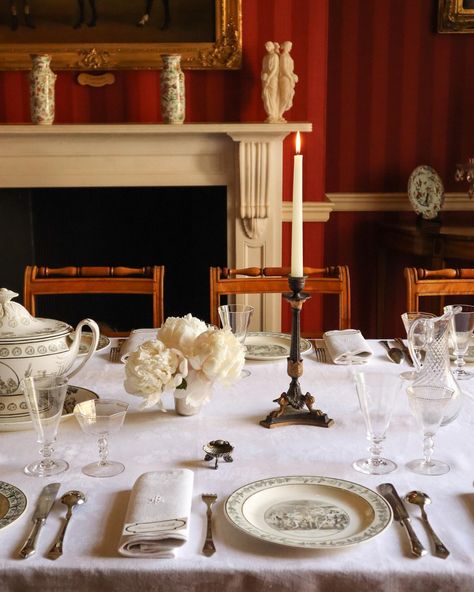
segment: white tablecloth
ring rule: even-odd
[[[366,476],[353,470],[350,463],[366,453],[365,429],[347,367],[315,362],[313,354],[306,354],[301,388],[317,396],[317,406],[336,421],[330,429],[295,425],[267,430],[258,424],[276,405],[271,401],[288,388],[286,360],[247,363],[252,374],[233,387],[216,389],[211,402],[195,417],[176,416],[171,397],[168,401],[169,413],[137,410],[141,399],[126,394],[122,386],[123,364],[109,362],[107,352],[99,353],[71,382],[97,392],[100,396],[128,400],[130,408],[121,432],[110,439],[110,458],[123,461],[127,467],[120,476],[101,479],[83,476],[80,467],[97,458],[96,440],[82,433],[74,417],[61,423],[56,452],[70,463],[70,469],[55,479],[61,482],[60,494],[72,488],[86,492],[89,501],[74,513],[66,537],[63,557],[53,562],[44,557],[62,523],[65,507],[57,501],[41,534],[36,555],[26,560],[18,559],[18,551],[30,529],[35,502],[45,482],[22,474],[23,466],[38,456],[33,432],[0,432],[0,454],[1,480],[12,483],[28,494],[29,506],[23,517],[0,532],[0,591],[56,591],[153,590],[172,591],[295,590],[302,592],[351,590],[404,591],[474,591],[474,465],[473,461],[474,415],[470,404],[455,422],[441,429],[436,440],[436,455],[452,466],[450,474],[439,477],[418,476],[408,471],[403,463],[421,455],[421,438],[403,397],[394,415],[383,452],[398,463],[399,469],[387,476]],[[237,530],[224,516],[223,503],[230,492],[251,481],[279,475],[323,475],[354,481],[374,489],[385,480],[394,483],[401,496],[413,489],[428,491],[434,503],[427,509],[435,529],[452,553],[446,561],[430,555],[420,559],[411,556],[404,531],[395,523],[375,539],[344,550],[302,550],[261,542]],[[144,472],[183,466],[194,470],[195,478],[189,541],[174,559],[135,559],[122,557],[116,552],[130,491],[137,477]],[[205,507],[201,499],[202,492],[216,492],[219,498],[215,506],[214,528],[217,551],[210,559],[201,554],[205,533]],[[217,472],[204,458],[203,444],[221,438],[234,444],[234,463],[220,462]],[[370,342],[375,354],[369,363],[385,368],[389,372],[399,372],[401,368],[388,361],[378,342]],[[431,548],[416,507],[409,507],[415,529],[423,542]]]

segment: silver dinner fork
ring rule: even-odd
[[[119,361],[120,357],[120,352],[122,344],[124,343],[126,339],[119,339],[116,346],[112,347],[111,348],[109,352],[109,359],[111,362],[115,362]]]
[[[316,360],[319,362],[324,363],[326,362],[326,349],[323,347],[318,347],[315,345],[314,347]]]
[[[205,542],[202,550],[203,554],[209,557],[215,553],[216,549],[213,541],[212,528],[212,506],[217,499],[217,494],[202,494],[202,499],[207,507],[207,525]]]

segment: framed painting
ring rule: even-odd
[[[159,69],[162,65],[161,54],[178,52],[182,57],[182,67],[189,69],[237,69],[241,67],[242,47],[241,0],[11,0],[0,2],[0,70],[31,69],[31,54],[40,53],[52,55],[52,70],[84,70],[95,71],[129,69]]]
[[[438,0],[438,32],[443,33],[474,33],[474,0]]]

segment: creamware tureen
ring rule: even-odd
[[[24,377],[46,373],[66,374],[69,378],[77,373],[94,354],[100,334],[97,324],[92,319],[84,319],[77,326],[72,337],[73,328],[67,323],[51,319],[33,318],[22,305],[11,300],[19,295],[5,288],[0,288],[0,421],[25,420],[28,416],[27,406],[22,393],[21,382]],[[93,331],[89,350],[78,365],[70,372],[78,355],[83,326],[87,326]]]

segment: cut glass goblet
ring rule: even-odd
[[[39,377],[28,377],[23,380],[23,390],[28,409],[37,437],[37,442],[41,444],[40,452],[42,456],[41,460],[36,461],[27,465],[24,470],[29,476],[47,477],[59,474],[68,469],[69,465],[65,460],[53,458],[53,445],[56,440],[58,428],[63,409],[68,384],[67,377],[47,374]]]
[[[454,390],[443,386],[419,385],[412,385],[407,388],[407,392],[409,401],[410,408],[423,433],[423,452],[424,458],[411,461],[407,464],[407,468],[416,473],[426,475],[441,475],[447,473],[450,469],[449,465],[441,461],[435,460],[432,458],[434,446],[434,437],[440,426],[446,407],[451,400],[454,394]]]
[[[235,335],[242,345],[244,345],[251,318],[254,311],[254,307],[249,305],[237,304],[220,305],[218,310],[221,323],[223,328],[229,328]],[[243,369],[242,372],[242,377],[247,377],[250,375],[250,371]]]
[[[398,397],[401,392],[403,382],[399,375],[372,371],[365,371],[355,370],[353,375],[360,408],[366,427],[366,436],[370,443],[368,450],[371,456],[354,461],[353,466],[357,471],[368,474],[386,474],[396,469],[397,465],[392,461],[382,457],[383,444],[386,438],[386,433],[389,426],[394,407]]]
[[[453,352],[456,357],[456,368],[452,371],[455,378],[459,380],[465,380],[473,378],[474,374],[465,370],[465,362],[464,358],[467,352],[474,329],[474,306],[468,305],[449,305],[444,307],[444,312],[453,312],[451,319],[451,335],[453,346]]]
[[[99,477],[110,477],[122,473],[125,467],[122,463],[115,461],[110,461],[108,457],[108,438],[109,434],[117,432],[121,429],[128,408],[128,404],[118,400],[110,399],[99,399],[93,400],[85,401],[76,405],[74,409],[74,414],[82,430],[88,434],[98,436],[99,461],[87,465],[82,468],[82,472],[88,476]]]

